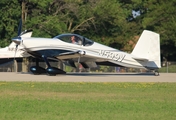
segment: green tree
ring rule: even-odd
[[[166,1],[162,0],[159,1],[155,0],[149,0],[147,4],[148,8],[148,12],[142,22],[143,28],[158,32],[160,34],[161,42],[161,50],[162,54],[166,59],[171,60],[176,60],[176,50],[175,52],[176,46],[176,33],[175,35],[176,27],[176,17],[175,15],[176,11],[175,7],[176,3],[175,0]]]
[[[16,0],[11,0],[9,1],[5,0],[1,0],[0,3],[0,47],[3,47],[8,45],[11,41],[11,39],[12,37],[17,35],[17,31],[14,30],[16,30],[18,26],[18,22],[17,19],[19,19],[21,14],[21,8],[19,2]]]
[[[127,25],[126,29],[127,30],[126,34],[128,39],[131,36],[140,35],[143,29],[144,30],[145,29],[150,30],[156,32],[160,34],[161,42],[161,52],[164,57],[169,60],[176,60],[176,50],[175,52],[176,46],[176,33],[175,35],[176,27],[176,20],[175,11],[176,13],[175,4],[176,4],[175,0],[166,1],[164,0],[159,0],[161,1],[155,0],[131,0],[127,1],[120,1],[122,4],[123,9],[127,9],[127,10],[129,14],[131,10],[139,10],[141,11],[141,15],[135,18],[131,21],[126,24]],[[130,14],[131,16],[133,15],[131,14]],[[124,31],[126,30],[121,30]]]

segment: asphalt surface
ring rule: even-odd
[[[65,75],[50,76],[44,75],[34,75],[30,73],[24,73],[6,72],[0,72],[0,81],[6,81],[10,82],[11,81],[23,81],[43,82],[176,82],[176,73],[160,73],[160,76],[154,76],[153,74],[131,73],[126,74],[122,73],[83,73],[68,73]]]

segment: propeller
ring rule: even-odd
[[[17,35],[19,36],[12,38],[12,40],[15,44],[16,43],[15,49],[14,60],[14,68],[17,73],[17,63],[15,59],[16,53],[18,48],[18,44],[19,46],[22,40],[20,34],[21,36],[22,24],[22,20],[21,18],[18,28],[18,32]]]

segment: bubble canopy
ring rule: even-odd
[[[55,37],[54,38],[54,39],[58,39],[65,42],[70,43],[72,43],[72,37],[74,36],[75,41],[78,45],[89,46],[93,45],[94,41],[93,41],[89,39],[84,37],[77,34],[74,34],[68,33],[66,34],[61,34]]]

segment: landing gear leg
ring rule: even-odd
[[[56,76],[58,74],[66,74],[66,72],[62,70],[55,67],[51,67],[51,65],[50,65],[48,60],[46,56],[42,55],[44,56],[42,56],[44,60],[47,65],[48,69],[47,67],[46,71],[49,76]]]
[[[47,66],[47,67],[51,67],[48,61],[46,56],[42,55],[42,57],[44,60]]]
[[[51,66],[46,56],[44,55],[42,55],[42,57],[44,60],[47,66],[47,69],[46,70],[48,75],[51,76],[56,76],[56,74],[51,68]]]

